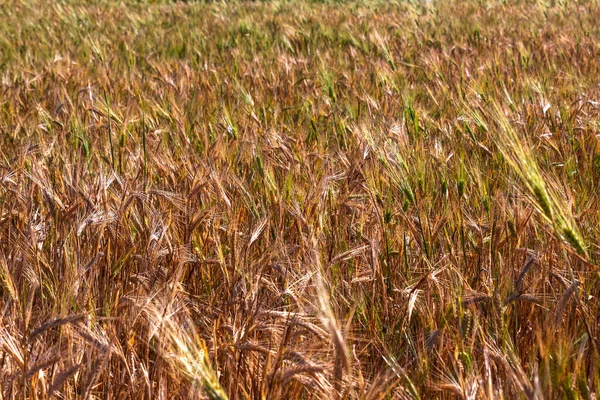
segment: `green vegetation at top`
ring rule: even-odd
[[[0,398],[157,398],[263,399],[595,398],[600,386],[599,332],[600,152],[600,2],[566,1],[309,2],[137,2],[22,0],[0,3]]]

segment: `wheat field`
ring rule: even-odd
[[[600,3],[592,0],[435,0],[431,2],[337,1],[193,2],[15,0],[0,2],[0,399],[553,399],[596,399],[600,384],[600,247]]]

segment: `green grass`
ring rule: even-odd
[[[158,398],[263,399],[596,398],[600,384],[599,333],[600,145],[600,63],[600,5],[593,1],[443,1],[423,3],[285,1],[208,3],[21,0],[0,5],[0,397],[5,398]]]

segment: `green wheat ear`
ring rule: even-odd
[[[496,129],[490,130],[493,139],[508,164],[520,179],[528,191],[532,202],[545,219],[552,227],[556,234],[561,237],[575,249],[582,256],[588,257],[585,243],[576,225],[575,220],[569,209],[556,193],[552,192],[551,178],[541,173],[535,156],[527,142],[519,136],[497,103],[491,102],[492,112],[487,112],[483,109],[484,116],[472,109],[467,106],[469,117],[476,121],[484,121],[485,116],[496,124]]]
[[[582,238],[580,236],[577,231],[570,227],[564,227],[562,232],[565,239],[576,249],[578,253],[582,255],[587,256],[587,252]]]

